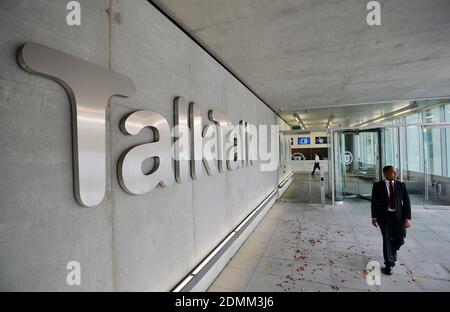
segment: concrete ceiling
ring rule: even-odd
[[[450,93],[450,0],[382,0],[381,26],[367,26],[367,0],[156,0],[153,2],[169,15],[276,111],[293,112],[307,108],[330,107],[361,103],[370,103],[439,97],[448,97]]]

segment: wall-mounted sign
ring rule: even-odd
[[[137,195],[147,193],[157,186],[168,187],[176,181],[180,183],[190,178],[197,179],[205,172],[210,175],[251,165],[255,160],[262,159],[261,170],[265,171],[276,170],[278,166],[279,131],[278,126],[261,126],[257,127],[241,120],[238,125],[232,125],[231,119],[223,113],[211,110],[207,116],[212,123],[203,127],[200,105],[193,103],[189,103],[180,96],[174,99],[174,128],[170,129],[168,121],[162,115],[149,111],[136,111],[129,114],[122,119],[119,126],[124,135],[136,136],[145,128],[150,128],[154,134],[154,141],[127,149],[119,158],[117,169],[119,183],[126,192]],[[20,66],[28,72],[54,80],[63,86],[68,94],[72,108],[73,148],[75,198],[80,205],[90,207],[98,205],[104,199],[106,187],[106,137],[106,111],[111,97],[115,95],[129,97],[136,93],[136,86],[131,78],[78,58],[40,44],[28,43],[20,48],[17,55]],[[154,167],[145,175],[141,164],[147,159],[153,159]],[[262,133],[258,142],[258,133]],[[174,171],[172,167],[172,158],[174,162]]]
[[[327,144],[327,137],[326,137],[320,136],[322,137],[315,137],[315,144]]]
[[[350,165],[353,161],[353,156],[351,152],[347,151],[344,154],[344,161],[345,165]]]
[[[309,145],[311,142],[310,137],[299,137],[298,140],[298,145]]]

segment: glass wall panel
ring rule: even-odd
[[[447,169],[446,176],[449,177],[450,177],[450,128],[445,128],[445,142],[446,148],[445,146],[446,154],[446,158],[445,156],[446,161],[446,165]],[[445,122],[450,123],[450,104],[448,104],[444,106],[445,111],[444,116]]]

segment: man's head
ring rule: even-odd
[[[391,165],[390,165],[383,167],[383,172],[385,179],[390,181],[395,179],[397,175],[395,168]]]

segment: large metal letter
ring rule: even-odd
[[[242,143],[240,135],[240,130],[239,126],[227,126],[226,129],[228,129],[227,134],[225,145],[226,147],[226,162],[228,170],[235,170],[241,168],[242,162],[242,156],[240,150],[242,147]]]
[[[18,63],[27,71],[56,81],[64,87],[69,96],[72,109],[74,174],[75,197],[79,204],[90,207],[99,204],[104,198],[106,186],[106,156],[105,127],[106,111],[110,98],[115,95],[126,96],[132,96],[136,90],[134,83],[130,78],[114,72],[97,65],[48,47],[33,43],[27,43],[18,50]]]
[[[172,185],[174,180],[171,161],[170,127],[166,119],[162,116],[153,112],[147,111],[138,111],[126,117],[121,122],[121,129],[125,134],[136,135],[145,127],[149,127],[153,130],[155,137],[155,142],[145,144],[136,146],[123,153],[119,160],[118,171],[119,183],[126,192],[137,195],[149,192],[159,184],[162,188]],[[154,158],[155,165],[149,174],[145,175],[142,170],[142,162],[149,158]]]
[[[191,136],[191,141],[192,145],[191,150],[191,175],[193,180],[200,178],[203,174],[203,167],[202,163],[203,157],[203,148],[202,125],[202,119],[199,105],[195,103],[191,103],[189,110],[189,121]]]
[[[213,125],[208,125],[204,127],[203,134],[203,163],[207,173],[210,176],[217,174],[218,157],[217,155],[218,151],[217,132],[217,127]]]
[[[209,113],[209,119],[215,123],[217,128],[217,143],[218,149],[217,151],[219,172],[223,172],[226,171],[226,149],[225,145],[226,141],[226,133],[224,133],[225,127],[231,124],[231,120],[228,116],[223,113],[216,111],[211,110]]]
[[[247,151],[247,122],[246,122],[243,120],[242,119],[239,123],[239,133],[241,140],[241,147],[239,151],[240,151],[241,155],[241,162],[242,160],[241,168],[246,166],[247,164],[247,156],[248,158]]]
[[[183,97],[176,97],[174,101],[174,111],[175,115],[174,126],[174,148],[175,170],[175,178],[178,183],[183,183],[189,179],[189,173],[190,167],[189,163],[190,157],[190,133],[188,119],[189,115],[188,110],[188,105]]]

